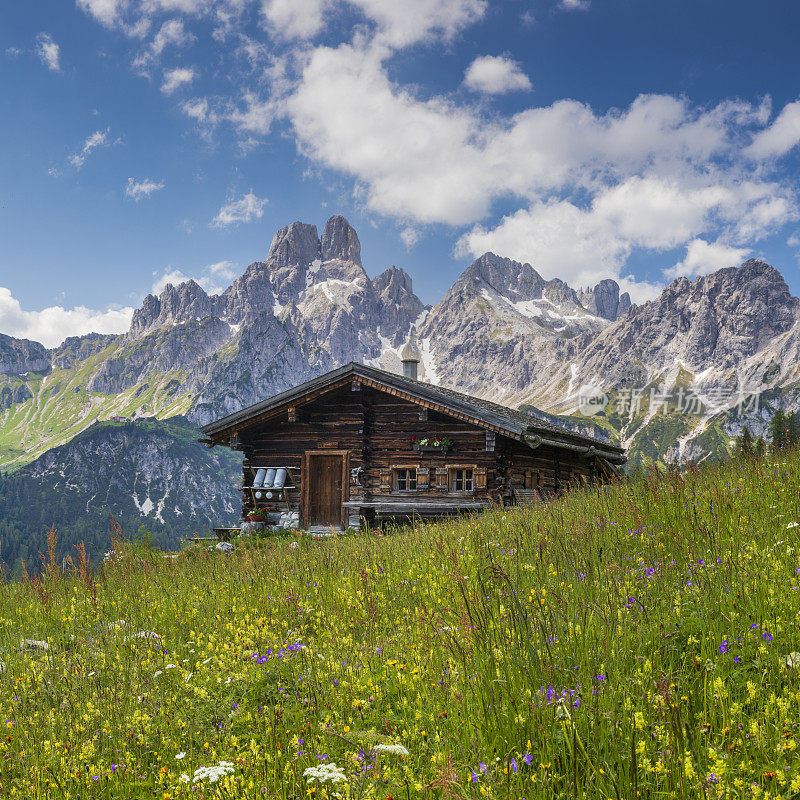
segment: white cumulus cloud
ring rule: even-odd
[[[234,263],[225,259],[224,261],[217,262],[208,266],[207,270],[212,275],[223,280],[232,280],[237,276]]]
[[[128,330],[133,313],[133,309],[129,307],[98,310],[80,306],[68,309],[61,306],[54,306],[35,311],[24,310],[21,305],[8,288],[0,287],[0,331],[10,336],[38,341],[48,347],[57,347],[66,337],[83,335],[93,332],[119,334]]]
[[[262,12],[269,27],[275,32],[289,39],[311,39],[319,33],[323,24],[323,15],[331,5],[330,0],[262,0]]]
[[[164,81],[161,88],[162,93],[169,95],[175,92],[179,87],[189,85],[196,77],[196,71],[192,68],[175,68],[164,73]]]
[[[501,94],[513,91],[531,90],[532,86],[530,80],[518,63],[506,57],[485,55],[475,58],[466,70],[464,82],[465,86],[474,91],[489,94]]]
[[[119,24],[122,20],[123,16],[129,5],[129,0],[77,0],[77,6],[94,17],[105,26],[112,27]]]
[[[210,224],[210,226],[220,228],[241,223],[248,223],[261,218],[268,200],[264,198],[257,197],[252,190],[237,200],[232,199],[222,206]]]
[[[150,179],[137,180],[129,176],[125,191],[125,196],[137,202],[143,198],[146,198],[165,187],[165,183],[161,182],[157,182]]]
[[[800,101],[795,101],[787,104],[772,124],[757,134],[746,151],[749,156],[757,160],[783,156],[800,143]]]
[[[589,8],[590,4],[589,0],[560,0],[557,7],[567,11],[586,10]]]
[[[743,262],[752,251],[748,248],[736,248],[720,242],[709,242],[699,238],[689,242],[686,249],[686,255],[683,260],[672,267],[664,270],[665,277],[672,279],[680,276],[693,277],[729,267],[737,266]]]
[[[302,152],[313,161],[353,177],[358,194],[369,209],[413,225],[435,223],[472,227],[458,240],[457,253],[477,256],[487,250],[533,263],[547,277],[561,277],[574,285],[587,285],[602,277],[623,278],[631,256],[637,248],[658,252],[686,246],[695,239],[724,237],[733,248],[763,238],[799,216],[793,188],[754,170],[741,152],[741,141],[765,124],[765,106],[726,100],[713,107],[694,107],[688,99],[664,95],[640,95],[628,107],[599,113],[586,104],[564,99],[544,107],[531,107],[507,118],[491,116],[442,96],[422,97],[389,79],[384,63],[391,52],[381,45],[355,44],[316,48],[309,52],[300,81],[286,104]],[[518,209],[491,226],[484,223],[498,201],[517,203]]]
[[[42,32],[37,36],[36,43],[36,53],[43,63],[51,70],[56,72],[60,71],[60,46],[55,42],[50,34]]]
[[[409,251],[411,249],[417,244],[421,237],[420,230],[412,226],[406,226],[401,230],[399,235],[402,242]]]
[[[104,132],[99,130],[89,136],[85,141],[81,151],[69,157],[70,163],[77,168],[81,168],[91,153],[96,149],[108,146],[110,143],[109,139],[110,129],[107,128]]]
[[[262,0],[262,11],[269,28],[274,32],[288,39],[311,39],[322,31],[326,14],[332,14],[338,8],[355,7],[374,27],[376,33],[384,43],[394,47],[404,47],[437,36],[450,40],[459,31],[478,20],[485,14],[488,4],[485,0],[405,0],[401,3],[391,0],[350,0],[346,2],[334,0]]]

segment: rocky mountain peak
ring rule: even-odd
[[[393,265],[377,276],[372,282],[373,286],[380,295],[386,294],[387,296],[398,297],[403,293],[412,294],[412,280],[410,275],[403,269]]]
[[[361,266],[361,248],[359,239],[355,230],[342,215],[334,215],[326,223],[321,242],[321,257],[323,261],[336,260],[348,261]]]
[[[581,309],[582,305],[575,291],[566,283],[559,278],[555,278],[550,281],[546,282],[542,296],[556,305],[575,310]]]
[[[34,341],[16,338],[0,333],[0,374],[13,375],[19,375],[29,372],[42,372],[49,371],[51,365],[48,353],[43,345]]]
[[[76,364],[96,354],[111,344],[117,337],[113,334],[105,334],[91,333],[81,336],[67,337],[58,347],[51,351],[53,366],[60,369],[70,369]]]
[[[590,290],[580,292],[578,296],[583,306],[590,312],[610,321],[614,321],[630,307],[631,301],[628,293],[620,294],[620,288],[617,282],[612,279],[603,279]]]
[[[751,259],[738,267],[726,268],[692,281],[683,275],[670,283],[657,298],[637,307],[606,329],[588,349],[585,359],[587,374],[602,375],[612,384],[630,378],[622,367],[635,356],[637,362],[647,365],[652,374],[671,369],[678,361],[691,371],[705,374],[709,382],[735,371],[746,370],[745,362],[753,358],[767,366],[770,360],[767,350],[793,330],[800,320],[800,300],[793,297],[779,272],[761,260]]]
[[[411,276],[403,269],[393,265],[371,281],[378,298],[380,326],[381,333],[392,341],[393,346],[399,346],[408,333],[410,327],[421,315],[425,307],[419,298],[414,294]]]
[[[276,270],[299,265],[303,266],[308,265],[321,257],[320,249],[321,245],[316,226],[312,224],[294,222],[276,231],[272,240],[267,258],[267,262]]]
[[[474,261],[457,282],[484,283],[513,302],[542,296],[542,292],[546,283],[539,273],[528,263],[522,263],[487,252]]]
[[[134,312],[128,336],[135,337],[154,329],[168,324],[176,324],[217,315],[221,312],[223,303],[220,297],[210,297],[193,279],[177,285],[167,284],[159,298],[151,294],[145,298],[141,308]]]

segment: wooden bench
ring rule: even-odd
[[[230,542],[231,539],[239,535],[242,528],[236,527],[234,528],[212,528],[216,536],[217,540],[222,541]]]

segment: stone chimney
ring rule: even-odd
[[[403,348],[400,355],[403,367],[403,373],[404,377],[414,380],[418,380],[418,366],[421,360],[421,354],[413,338]]]

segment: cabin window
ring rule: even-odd
[[[473,480],[473,469],[468,469],[457,468],[450,470],[450,489],[454,492],[472,492],[474,487]]]
[[[399,491],[415,491],[417,488],[417,471],[413,468],[400,468],[395,470],[395,488]]]

